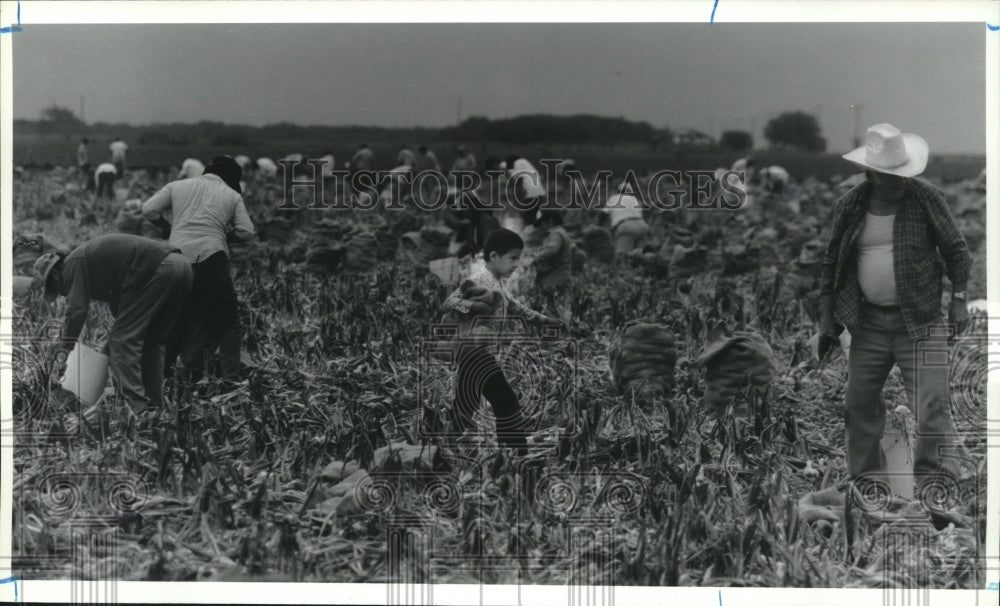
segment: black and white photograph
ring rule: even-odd
[[[997,231],[997,148],[997,3],[941,1],[937,20],[897,2],[707,2],[481,2],[184,2],[2,3],[2,384],[0,592],[12,601],[498,604],[724,603],[727,599],[766,603],[995,603],[1000,580],[997,466],[1000,411],[987,397],[990,360],[1000,349],[996,276],[987,272],[987,234]]]

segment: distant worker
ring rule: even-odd
[[[397,155],[397,164],[410,166],[411,168],[415,168],[417,163],[416,155],[406,146],[402,146]]]
[[[441,171],[441,166],[436,154],[425,145],[421,145],[418,149],[420,156],[420,164],[417,170],[424,171],[431,170],[439,172]]]
[[[198,160],[193,158],[186,158],[183,162],[177,176],[178,180],[201,176],[205,169],[204,164]]]
[[[109,146],[109,150],[111,154],[111,161],[115,166],[118,178],[124,177],[127,166],[126,165],[126,153],[128,150],[128,146],[121,138],[116,137]]]
[[[635,249],[640,249],[646,244],[650,229],[643,216],[641,203],[634,195],[624,193],[627,189],[627,181],[622,181],[618,187],[618,193],[610,196],[604,210],[609,214],[616,256],[625,255]]]
[[[93,191],[95,184],[89,160],[88,144],[89,140],[84,137],[78,145],[77,154],[77,165],[85,181],[85,191]]]
[[[731,170],[733,171],[745,173],[744,183],[750,183],[753,179],[755,175],[755,168],[756,164],[755,159],[751,156],[746,156],[735,161],[732,166]]]
[[[333,171],[335,170],[335,157],[332,152],[328,152],[318,159],[324,162],[320,170],[324,185],[324,196],[335,196],[334,187],[335,184]]]
[[[514,194],[515,199],[514,209],[518,211],[522,226],[534,225],[542,202],[546,195],[545,185],[538,171],[527,159],[512,154],[506,160],[503,166],[507,173],[508,178],[515,179],[516,183],[512,191],[508,189],[508,195]]]
[[[476,169],[476,159],[464,146],[458,146],[456,153],[456,157],[452,165],[451,172],[460,171],[471,171]]]
[[[572,256],[573,244],[563,225],[561,210],[543,210],[535,224],[536,227],[546,230],[547,234],[539,251],[525,260],[521,265],[533,265],[537,272],[536,282],[545,302],[545,306],[542,311],[547,315],[560,318],[567,327],[571,326],[571,308]]]
[[[94,173],[94,180],[97,186],[96,196],[99,198],[104,197],[109,200],[114,199],[114,193],[113,189],[114,183],[118,176],[117,170],[114,164],[106,162],[99,165]]]
[[[258,181],[268,181],[276,177],[278,172],[278,166],[272,159],[265,157],[257,158],[255,174]]]
[[[246,155],[241,155],[234,156],[234,161],[240,166],[242,171],[244,175],[248,174],[252,167],[252,160]]]
[[[564,180],[568,180],[569,176],[567,175],[567,171],[572,171],[576,170],[576,164],[574,160],[567,158],[558,163],[555,171],[557,179]]]
[[[164,344],[192,284],[192,266],[176,247],[167,243],[129,234],[110,234],[93,239],[69,253],[47,253],[34,262],[34,269],[43,284],[46,299],[53,302],[59,294],[67,298],[66,315],[62,330],[62,351],[69,352],[74,348],[86,322],[91,301],[108,302],[114,321],[104,350],[108,355],[117,393],[138,414],[150,407],[163,408],[163,380]]]
[[[756,178],[765,189],[768,192],[776,194],[782,194],[790,179],[789,173],[782,167],[776,165],[762,167],[758,172]]]
[[[351,187],[354,192],[358,192],[363,189],[359,179],[359,173],[366,171],[373,171],[375,168],[375,155],[367,144],[362,144],[355,153],[350,162],[351,178]]]
[[[375,164],[375,156],[367,144],[362,144],[351,159],[351,167],[353,171],[374,170]]]

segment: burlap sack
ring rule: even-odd
[[[695,363],[705,369],[705,389],[702,400],[702,408],[715,415],[721,414],[738,395],[749,388],[761,390],[769,386],[777,371],[777,360],[769,344],[758,333],[738,331],[731,334],[722,329],[716,329],[709,335],[709,341]],[[739,415],[746,415],[749,411],[744,402],[738,402],[734,412]]]
[[[709,265],[707,248],[700,246],[689,248],[680,245],[676,245],[673,250],[670,260],[670,272],[673,277],[688,277],[705,271]]]
[[[601,263],[610,263],[614,258],[614,244],[612,234],[610,230],[606,228],[595,226],[589,226],[583,230],[581,246],[588,256],[588,258]]]
[[[363,232],[353,236],[344,245],[344,253],[343,267],[347,272],[364,273],[375,271],[378,259],[377,254],[378,250],[377,241],[373,233]]]
[[[140,211],[121,209],[117,215],[115,221],[115,228],[117,232],[122,233],[136,235],[142,235],[143,225],[144,220]]]
[[[677,355],[673,337],[666,326],[638,321],[631,321],[614,334],[609,347],[609,355],[615,388],[620,393],[626,395],[634,394],[640,398],[645,399],[669,394],[674,384],[674,371]]]

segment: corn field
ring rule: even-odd
[[[847,362],[840,354],[820,369],[807,344],[817,329],[818,286],[794,281],[789,268],[807,242],[826,239],[837,193],[836,183],[805,178],[798,188],[799,212],[763,192],[742,212],[655,212],[650,222],[655,238],[668,246],[681,230],[709,252],[701,269],[686,276],[626,259],[589,258],[573,277],[571,308],[579,329],[552,339],[529,339],[501,362],[532,423],[528,457],[516,460],[496,447],[489,408],[482,407],[478,436],[469,443],[443,437],[454,392],[454,370],[425,351],[450,289],[422,265],[396,254],[383,255],[365,272],[305,264],[305,253],[325,231],[369,230],[392,250],[401,233],[442,223],[438,212],[279,211],[281,188],[251,183],[243,195],[261,237],[233,249],[232,262],[244,332],[245,387],[226,393],[210,380],[195,391],[167,382],[168,404],[147,428],[129,426],[121,404],[109,398],[81,413],[53,388],[47,367],[52,329],[60,327],[62,301],[48,307],[37,287],[14,301],[14,410],[16,418],[13,543],[16,565],[43,579],[110,574],[129,581],[258,580],[301,582],[383,583],[404,578],[417,582],[739,587],[879,587],[982,588],[985,550],[985,374],[953,374],[967,414],[955,416],[979,472],[962,480],[952,504],[969,524],[875,523],[848,506],[836,522],[810,523],[799,515],[798,501],[808,493],[846,484],[843,415]],[[745,393],[748,416],[706,417],[698,404],[706,384],[695,362],[713,327],[721,323],[731,329],[757,332],[771,345],[781,367],[768,389]],[[15,233],[40,234],[71,246],[114,230],[120,200],[102,208],[61,173],[27,171],[14,182]],[[678,351],[672,393],[642,399],[620,394],[613,387],[607,348],[617,328],[640,317],[670,328]],[[975,259],[969,299],[985,298],[985,194],[958,182],[943,186]],[[748,244],[761,252],[749,270],[724,271],[723,249]],[[96,346],[111,326],[110,311],[94,304],[84,341]],[[98,519],[108,539],[79,548],[82,519]],[[884,393],[888,409],[907,403],[901,378],[894,371]],[[352,465],[368,471],[353,494],[337,494]],[[566,213],[571,235],[594,222],[593,213]],[[148,197],[162,182],[137,183],[120,197]]]

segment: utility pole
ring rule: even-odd
[[[457,97],[456,110],[456,124],[461,124],[462,109],[462,105],[461,96]]]
[[[861,146],[861,111],[864,105],[860,104],[852,104],[851,107],[854,111],[854,136],[853,147],[856,148]]]
[[[85,122],[85,106],[84,101],[85,103],[85,98],[83,94],[81,94],[80,97],[80,118],[81,122]]]

